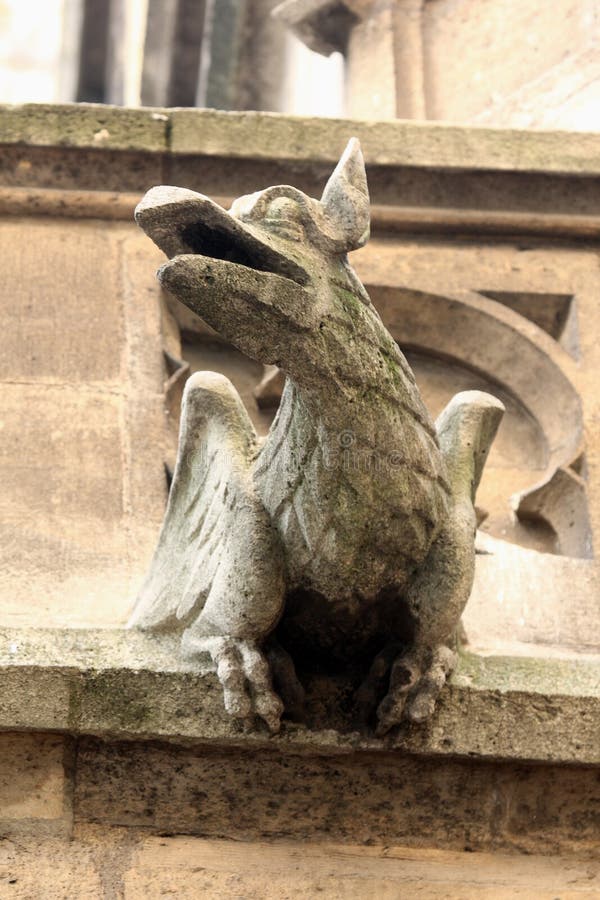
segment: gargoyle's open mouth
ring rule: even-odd
[[[151,189],[137,206],[135,216],[137,222],[159,248],[171,259],[176,256],[190,254],[229,262],[255,270],[278,275],[290,279],[303,287],[309,280],[308,274],[302,267],[276,249],[266,236],[253,226],[232,217],[229,213],[205,196],[186,189],[164,186]]]

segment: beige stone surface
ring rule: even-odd
[[[584,172],[589,175],[598,172],[597,135],[583,133],[574,139],[558,132],[531,132],[485,128],[463,128],[445,123],[365,121],[289,117],[265,113],[231,113],[209,110],[180,109],[171,111],[170,153],[261,159],[273,158],[274,147],[285,147],[285,160],[321,160],[328,163],[335,162],[350,136],[359,137],[368,165],[388,165],[392,162],[451,170],[455,169],[566,172]]]
[[[19,383],[26,379],[43,379],[53,382],[115,382],[119,379],[120,357],[114,351],[120,340],[122,329],[119,292],[119,276],[111,230],[61,222],[57,228],[42,220],[10,220],[2,222],[0,232],[4,262],[5,291],[1,316],[3,334],[8,341],[1,363],[0,373],[6,381]]]
[[[78,191],[95,192],[85,198],[88,208],[104,209],[104,215],[130,218],[134,203],[129,200],[118,212],[114,192],[142,194],[152,185],[163,182],[191,187],[212,196],[233,197],[261,185],[292,182],[313,196],[320,190],[349,137],[358,135],[365,153],[376,229],[389,231],[416,225],[419,230],[455,229],[478,235],[495,231],[564,234],[597,234],[598,201],[587,177],[598,174],[598,135],[559,132],[532,132],[483,128],[463,128],[441,123],[374,121],[291,117],[261,113],[231,113],[212,110],[170,110],[167,152],[157,151],[150,140],[135,150],[99,150],[90,142],[74,147],[62,146],[50,119],[46,144],[22,144],[7,126],[0,162],[0,204],[5,212],[15,215],[14,188],[34,188],[32,200],[21,199],[15,209],[44,214],[37,191],[67,189],[70,194],[53,198],[63,216],[71,201],[76,215],[86,215]],[[127,119],[127,110],[102,107],[117,121]],[[12,122],[13,108],[0,108],[0,121]],[[562,173],[566,178],[548,178],[551,173]]]
[[[599,653],[600,647],[598,597],[600,593],[600,569],[596,561],[552,555],[521,547],[505,541],[491,539],[482,533],[478,539],[479,550],[474,587],[463,617],[470,648],[478,652],[499,654],[506,653],[557,656],[573,653]]]
[[[393,118],[455,122],[480,122],[496,126],[545,128],[558,127],[587,131],[598,131],[600,51],[597,38],[600,7],[597,0],[562,0],[550,5],[528,0],[439,0],[435,3],[422,0],[379,0],[375,3],[358,0],[289,0],[281,6],[280,17],[296,35],[314,50],[326,54],[337,48],[345,55],[346,111],[357,118]],[[332,28],[331,21],[336,14],[341,27]]]
[[[66,768],[69,758],[68,740],[61,736],[18,733],[2,733],[0,737],[0,835],[36,833],[67,833],[70,827],[71,806],[70,799],[69,773]]]
[[[474,123],[523,128],[562,128],[577,131],[597,131],[599,126],[598,113],[600,98],[600,55],[597,42],[593,41],[586,46],[569,46],[560,61],[533,81],[525,84],[507,96],[495,94],[491,103],[474,118]]]
[[[350,115],[356,118],[367,118],[390,119],[398,117],[410,118],[409,114],[401,117],[398,112],[398,105],[410,105],[405,95],[400,102],[396,90],[396,59],[393,26],[393,10],[388,6],[377,14],[356,23],[349,33],[345,70],[346,92],[346,106]]]
[[[315,896],[406,896],[407,890],[426,897],[511,896],[536,897],[597,895],[599,874],[596,819],[597,787],[591,770],[499,766],[451,762],[421,764],[409,758],[393,763],[291,756],[285,763],[275,757],[239,752],[215,754],[152,745],[83,743],[80,749],[74,802],[77,822],[72,842],[62,842],[70,833],[70,775],[75,755],[57,735],[4,734],[0,738],[0,896],[24,898],[71,898],[193,896]],[[147,830],[209,834],[211,839],[146,834]],[[506,851],[553,853],[553,857],[505,856]],[[579,856],[556,857],[558,852]]]
[[[429,66],[430,92],[428,114],[431,118],[465,122],[493,101],[495,95],[507,95],[525,83],[533,80],[562,59],[567,51],[587,45],[593,35],[594,18],[598,11],[596,0],[559,0],[551,4],[528,3],[521,0],[496,0],[482,4],[476,0],[440,0],[425,5],[425,38]]]
[[[307,843],[241,843],[180,838],[146,839],[137,850],[123,879],[126,898],[149,897],[173,890],[180,898],[195,898],[201,893],[215,898],[238,897],[260,900],[274,898],[351,898],[355,900],[411,897],[420,898],[495,898],[522,897],[555,898],[559,892],[562,899],[594,894],[600,887],[600,879],[596,864],[561,860],[427,851],[391,846],[366,847]]]
[[[64,147],[92,147],[96,149],[118,150],[122,151],[143,149],[159,152],[166,148],[168,116],[160,109],[143,109],[117,108],[102,104],[41,104],[29,103],[24,105],[5,106],[0,127],[0,143],[16,143],[43,146],[58,145]]]
[[[562,900],[596,896],[600,886],[598,864],[578,859],[422,850],[395,845],[366,846],[272,841],[241,842],[178,836],[148,837],[139,832],[125,833],[123,829],[79,828],[74,842],[46,841],[36,844],[24,840],[0,842],[0,888],[5,896],[25,900],[117,900],[152,900],[174,896],[183,900],[202,897],[272,900],[321,897],[336,900],[343,898],[401,898],[409,896],[433,900],[518,897],[524,900],[551,900],[559,895]]]
[[[109,149],[101,153],[96,149],[84,147],[61,147],[56,138],[51,146],[13,142],[2,145],[2,153],[0,157],[0,179],[3,184],[14,186],[21,185],[31,187],[47,186],[52,189],[70,190],[75,186],[87,191],[134,192],[141,194],[150,186],[161,179],[163,155],[150,151],[125,151]]]
[[[405,195],[403,205],[410,205],[407,184],[397,171],[381,193],[378,182],[387,168],[410,166],[413,185],[421,190],[422,182],[414,177],[425,170],[436,170],[437,193],[431,198],[447,209],[453,204],[441,202],[453,182],[452,174],[487,173],[493,177],[480,178],[481,187],[473,194],[458,194],[463,208],[468,195],[471,208],[479,208],[489,195],[512,200],[507,209],[517,209],[519,203],[555,202],[562,190],[572,214],[581,201],[572,183],[545,181],[541,196],[534,180],[519,183],[519,192],[513,193],[509,173],[562,173],[569,176],[598,174],[598,135],[556,131],[536,132],[478,127],[464,128],[446,123],[375,121],[291,117],[278,114],[191,109],[141,112],[167,116],[168,145],[161,147],[141,133],[134,149],[100,148],[86,128],[87,106],[34,106],[0,108],[0,134],[3,150],[0,162],[1,184],[104,191],[142,191],[161,181],[172,181],[171,176],[186,159],[195,180],[187,186],[215,194],[235,196],[241,189],[216,190],[217,180],[237,182],[244,169],[227,163],[231,157],[256,164],[268,163],[271,169],[248,168],[246,190],[273,182],[276,174],[288,173],[284,180],[291,180],[312,194],[322,185],[349,137],[359,136],[366,158],[374,202],[394,203],[399,187]],[[125,133],[131,110],[102,106],[102,114],[110,119],[111,129]],[[76,130],[80,114],[82,134],[75,145],[66,145],[61,138],[61,115],[71,119]],[[36,135],[31,143],[24,143],[27,122],[35,122]],[[501,172],[506,173],[500,192],[495,191]],[[584,191],[589,205],[594,206],[594,195]],[[416,205],[428,205],[425,193]],[[256,174],[262,170],[264,181],[257,183]],[[15,115],[21,124],[15,128]],[[99,108],[90,107],[95,116]]]
[[[388,3],[362,3],[359,14],[360,18],[350,31],[345,56],[346,112],[355,118],[372,119],[394,118],[423,120],[428,118],[426,102],[427,61],[424,34],[425,4],[419,0],[396,0]]]
[[[2,537],[1,545],[0,608],[3,621],[25,624],[39,622],[112,622],[123,619],[152,549],[165,497],[162,345],[158,291],[154,283],[154,254],[132,227],[86,222],[10,219],[0,223],[5,285],[0,314],[4,343],[0,374],[3,387],[0,416],[5,487],[0,501]]]
[[[49,842],[39,839],[25,843],[21,837],[18,841],[6,837],[0,844],[0,896],[17,900],[108,900],[120,896],[105,890],[101,875],[101,869],[94,864],[93,855],[88,848],[81,849],[73,844]]]
[[[0,729],[58,731],[76,735],[98,735],[110,739],[134,738],[223,748],[274,749],[283,753],[345,754],[366,752],[513,760],[533,760],[543,763],[600,763],[599,667],[596,655],[558,650],[522,643],[520,655],[497,655],[460,654],[458,667],[441,701],[434,721],[418,727],[406,726],[384,740],[359,732],[347,694],[358,686],[347,678],[303,677],[307,693],[306,725],[287,722],[277,739],[258,727],[246,732],[224,710],[221,690],[208,660],[191,662],[180,658],[177,635],[156,636],[119,629],[0,628]],[[497,611],[490,611],[494,625]]]

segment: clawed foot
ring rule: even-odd
[[[271,733],[277,733],[280,728],[280,721],[284,707],[282,702],[273,689],[269,665],[261,650],[254,643],[227,637],[207,637],[193,640],[193,647],[188,640],[185,650],[187,655],[208,651],[216,667],[216,672],[223,689],[225,710],[232,716],[243,721],[249,725],[253,724],[255,715],[259,716],[267,725]]]
[[[389,671],[389,685],[386,695],[377,708],[376,736],[381,737],[404,720],[415,722],[423,722],[432,716],[436,703],[449,675],[456,666],[457,654],[449,648],[442,645],[434,650],[427,665],[423,666],[414,654],[408,653],[391,658],[394,649],[388,647],[376,657],[369,673],[357,695],[360,712],[364,718],[369,706],[371,711],[374,707],[376,697],[381,695],[381,686]]]

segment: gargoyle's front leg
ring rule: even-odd
[[[395,659],[391,667],[388,692],[377,709],[377,734],[382,735],[405,719],[419,722],[431,717],[438,697],[457,662],[456,645],[460,618],[471,592],[475,568],[474,542],[476,529],[475,496],[488,452],[504,412],[504,407],[497,399],[480,391],[458,394],[443,412],[436,423],[440,445],[447,467],[451,490],[451,501],[449,513],[427,557],[406,592],[404,597],[416,626],[411,648]]]
[[[209,653],[224,691],[224,705],[229,714],[251,725],[255,715],[263,719],[272,733],[279,730],[284,705],[273,689],[271,671],[263,647],[277,624],[283,608],[285,588],[283,559],[278,536],[266,512],[249,491],[244,495],[239,488],[235,501],[222,520],[223,543],[214,551],[219,555],[216,570],[207,599],[199,616],[183,633],[181,649],[184,656],[191,659]]]
[[[377,736],[383,736],[404,718],[417,722],[424,721],[432,716],[438,698],[449,676],[456,665],[457,653],[445,645],[440,645],[430,654],[428,663],[423,669],[416,658],[409,654],[398,657],[391,668],[389,691],[377,710],[378,721],[376,730]]]
[[[255,714],[264,720],[272,734],[278,732],[280,727],[280,719],[284,709],[283,703],[273,689],[269,665],[262,651],[256,643],[230,637],[202,636],[194,634],[191,628],[185,632],[181,648],[185,656],[194,657],[203,653],[209,653],[216,668],[218,678],[223,688],[224,709],[233,717],[252,726]]]
[[[472,504],[464,502],[455,505],[422,567],[404,597],[416,623],[415,637],[410,649],[396,657],[391,667],[388,692],[377,709],[377,733],[380,737],[404,719],[419,722],[426,720],[432,715],[438,698],[457,661],[456,644],[460,618],[471,591],[474,573],[474,539],[476,520]]]
[[[257,552],[260,544],[256,533],[243,535],[243,544],[238,546],[238,553],[221,559],[216,578],[201,614],[183,633],[181,648],[185,658],[192,659],[208,653],[213,661],[218,678],[223,688],[225,708],[230,715],[251,725],[255,715],[260,716],[273,734],[278,731],[284,705],[273,689],[271,669],[261,646],[277,624],[283,604],[283,577],[278,565],[278,554],[271,552],[261,558],[252,559],[252,551]]]

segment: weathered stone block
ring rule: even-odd
[[[425,4],[424,19],[424,39],[430,89],[428,113],[432,118],[466,121],[493,101],[495,97],[508,95],[524,84],[533,80],[562,60],[568,50],[572,52],[588,44],[597,6],[594,0],[564,0],[545,6],[513,0],[502,0],[482,5],[475,0],[443,0],[434,4]]]
[[[62,731],[75,735],[97,735],[109,739],[135,738],[223,748],[280,749],[282,753],[330,754],[334,756],[356,753],[409,753],[430,756],[539,761],[543,763],[599,764],[600,733],[598,664],[592,659],[547,659],[486,657],[464,654],[433,721],[421,726],[406,726],[384,740],[359,733],[348,698],[353,686],[345,680],[314,677],[306,681],[308,727],[285,721],[281,734],[276,740],[264,729],[247,732],[224,711],[221,688],[208,662],[202,666],[179,659],[176,636],[151,636],[119,629],[44,629],[6,628],[0,634],[0,728]],[[25,690],[29,701],[25,704],[18,702]]]
[[[63,736],[5,733],[0,735],[0,832],[3,837],[13,834],[36,832],[40,834],[67,834],[70,829],[71,806],[70,799],[69,742]]]
[[[167,146],[167,127],[168,117],[159,109],[137,109],[117,108],[101,104],[38,104],[32,103],[5,107],[0,128],[0,143],[39,146],[55,146],[127,151],[143,150],[155,152],[165,150]]]
[[[111,228],[99,230],[96,223],[49,222],[42,219],[3,221],[0,226],[0,234],[6,283],[10,285],[10,294],[3,299],[0,320],[6,343],[0,366],[0,376],[13,381],[44,379],[60,383],[79,381],[91,382],[111,380],[116,383],[120,376],[121,354],[118,350],[123,332],[118,246],[111,238]]]
[[[530,900],[596,898],[600,882],[599,864],[584,859],[431,850],[390,844],[362,846],[336,843],[280,840],[248,841],[209,839],[187,836],[149,835],[133,829],[80,825],[71,841],[29,839],[20,836],[18,842],[6,841],[0,844],[0,884],[9,898],[51,900],[62,896],[80,900],[111,896],[135,900],[173,895],[184,900],[205,896],[221,900],[238,896],[250,900],[278,900],[290,897],[307,900],[319,895],[327,900],[375,898],[390,900],[406,896],[435,900],[456,896],[464,900]]]
[[[217,753],[157,745],[111,744],[87,740],[80,742],[77,783],[74,802],[76,821],[124,825],[161,831],[221,836],[244,840],[279,838],[369,843],[381,841],[472,850],[517,849],[521,851],[553,853],[563,849],[592,854],[597,844],[600,783],[593,770],[504,766],[500,764],[361,755],[332,758],[288,754],[285,758],[266,750],[258,754],[239,751]]]
[[[417,897],[421,900],[456,898],[463,900],[499,900],[560,897],[566,900],[595,895],[600,886],[597,863],[535,856],[519,857],[497,854],[445,852],[394,846],[357,846],[326,843],[209,841],[187,837],[149,837],[137,848],[123,880],[127,898],[146,898],[154,892],[174,892],[178,898],[195,898],[202,893],[216,899],[242,896],[247,900],[279,900],[283,897],[310,900],[316,896],[329,900],[362,900],[366,897],[393,900],[403,897]]]

